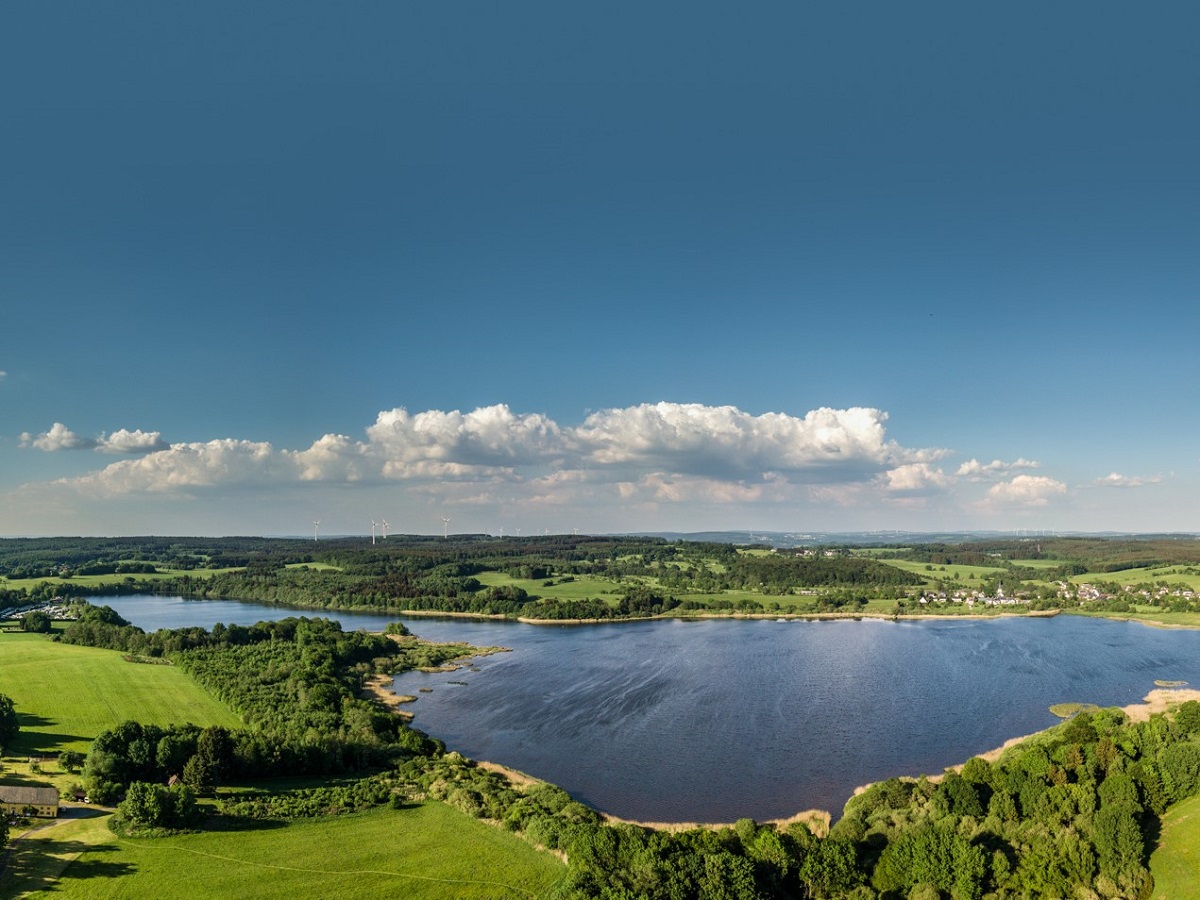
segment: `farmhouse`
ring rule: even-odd
[[[59,802],[58,790],[51,787],[24,787],[0,786],[0,811],[8,815],[31,816],[54,818],[58,816]]]

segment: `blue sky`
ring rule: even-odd
[[[1020,4],[984,9],[962,4],[605,4],[28,3],[0,10],[0,78],[6,129],[0,160],[0,534],[269,534],[366,532],[384,518],[394,532],[493,531],[988,529],[1200,531],[1200,425],[1194,412],[1200,291],[1200,70],[1193,44],[1200,16],[1190,4]]]

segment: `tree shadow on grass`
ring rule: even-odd
[[[52,755],[69,746],[77,746],[81,743],[89,743],[94,736],[77,735],[60,733],[53,730],[58,724],[57,720],[34,714],[22,712],[19,714],[20,731],[6,752],[11,755],[24,756]]]
[[[288,824],[287,820],[277,819],[263,819],[215,814],[211,814],[202,820],[198,827],[200,831],[226,833],[264,831],[286,828]]]
[[[130,863],[98,859],[94,857],[76,860],[70,864],[64,873],[64,877],[71,879],[117,878],[133,875],[137,870],[137,865]]]
[[[112,853],[118,849],[115,844],[93,844],[72,840],[51,842],[27,838],[18,842],[11,848],[0,876],[0,894],[7,896],[18,896],[37,891],[54,893],[62,890],[60,882],[86,878],[117,878],[133,875],[137,870],[137,865],[103,858],[103,854]],[[87,857],[57,864],[46,859],[47,852],[53,852],[55,857],[63,858],[87,853]]]

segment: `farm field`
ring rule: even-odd
[[[1091,583],[1102,581],[1126,585],[1162,581],[1171,584],[1182,584],[1195,591],[1200,591],[1200,572],[1190,566],[1170,565],[1166,566],[1133,568],[1112,572],[1094,572],[1071,577],[1070,581],[1076,584]]]
[[[31,578],[11,579],[0,576],[0,587],[12,590],[24,589],[29,590],[44,582],[53,585],[70,585],[94,588],[104,587],[132,582],[158,581],[187,575],[197,579],[208,578],[215,574],[238,570],[229,568],[211,569],[201,568],[185,570],[178,570],[164,568],[155,573],[122,573],[98,575],[81,575],[64,578],[56,576]]]
[[[21,733],[9,752],[20,756],[71,750],[86,752],[95,736],[101,731],[131,719],[150,724],[193,723],[200,725],[240,726],[240,719],[180,671],[169,665],[136,664],[125,661],[120,652],[51,642],[45,635],[8,632],[0,633],[0,692],[11,697],[20,717]]]
[[[1170,808],[1163,817],[1161,835],[1158,846],[1150,856],[1150,869],[1155,881],[1154,900],[1197,900],[1200,896],[1200,880],[1196,879],[1200,867],[1200,796],[1195,796]]]
[[[247,822],[240,826],[166,838],[120,839],[104,826],[105,817],[79,819],[56,826],[19,841],[12,872],[0,877],[0,895],[22,898],[146,898],[191,900],[196,897],[313,898],[357,897],[366,898],[402,897],[420,900],[547,896],[567,871],[558,859],[534,848],[509,832],[480,822],[442,803],[428,803],[402,810],[384,809],[336,817],[289,822]]]
[[[931,570],[927,568],[928,563],[881,558],[880,562],[920,576],[930,582],[957,578],[964,581],[969,581],[972,575],[978,580],[997,573],[1004,573],[1008,570],[1001,567],[956,564],[942,565],[933,565]]]
[[[1009,561],[1015,566],[1032,569],[1052,569],[1061,567],[1064,564],[1064,560],[1050,559],[1016,559]]]
[[[501,572],[482,572],[475,576],[479,582],[488,587],[515,587],[524,590],[529,594],[549,599],[568,600],[578,600],[590,598],[603,599],[611,597],[614,603],[620,595],[623,586],[609,579],[582,575],[574,576],[574,581],[560,583],[555,579],[518,579]],[[546,581],[555,581],[553,585],[546,586]]]

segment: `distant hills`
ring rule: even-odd
[[[847,532],[808,531],[782,532],[758,530],[730,530],[724,531],[676,532],[630,532],[633,536],[742,545],[756,544],[782,548],[786,547],[853,544],[858,545],[926,544],[935,543],[960,543],[979,540],[1032,540],[1048,538],[1079,537],[1110,539],[1195,539],[1196,533],[1079,532],[1040,530],[915,532],[907,531],[871,531]]]

